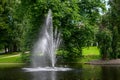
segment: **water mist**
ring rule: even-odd
[[[45,66],[55,67],[56,57],[56,53],[55,53],[60,43],[60,33],[58,33],[57,29],[55,29],[53,28],[52,17],[52,13],[50,9],[48,12],[48,14],[44,23],[41,30],[40,31],[39,37],[37,42],[35,43],[32,53],[32,58],[31,56],[32,62],[32,67],[47,67]]]
[[[55,66],[56,60],[56,51],[58,48],[61,40],[60,37],[60,33],[57,31],[58,30],[53,28],[52,17],[52,13],[50,9],[48,12],[48,14],[43,25],[41,31],[40,29],[40,33],[38,37],[39,37],[37,42],[34,45],[32,52],[31,61],[32,61],[31,65],[32,63],[32,68],[22,68],[25,70],[30,72],[35,71],[65,71],[72,70],[71,68],[57,67]],[[45,77],[47,76],[46,74]]]

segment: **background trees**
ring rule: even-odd
[[[119,24],[120,18],[120,14],[119,16],[120,12],[119,13],[120,9],[119,11],[120,4],[118,4],[120,1],[118,0],[113,0],[109,2],[111,7],[109,10],[109,16],[110,14],[109,20],[109,24],[110,30],[111,30],[113,35],[112,40],[113,38],[112,43],[112,56],[111,54],[112,58],[117,58],[120,52],[120,37],[119,39],[120,33],[119,34],[120,30],[120,22]]]
[[[3,48],[5,49],[5,52],[12,52],[19,51],[20,49],[20,36],[21,38],[20,31],[20,26],[18,26],[19,24],[17,22],[18,19],[16,18],[14,14],[15,10],[15,8],[17,4],[15,1],[16,0],[9,1],[11,0],[1,0],[0,3],[0,9],[1,7],[0,12],[0,38],[1,36],[0,41],[1,39],[0,44],[2,47]]]
[[[110,55],[105,57],[111,59],[115,59],[119,57],[120,53],[120,38],[119,37],[120,35],[119,30],[120,32],[119,25],[120,18],[119,15],[119,8],[120,4],[119,6],[118,2],[119,4],[119,0],[110,0],[108,5],[110,6],[110,7],[107,12],[107,13],[102,16],[102,18],[100,28],[100,33],[102,36],[102,31],[103,33],[104,29],[107,29],[104,31],[109,31],[109,33],[107,36],[105,33],[104,36],[106,35],[106,39],[108,35],[109,38],[110,39],[108,39],[103,40],[103,39],[105,37],[101,37],[101,41],[100,42],[99,40],[99,45],[102,45],[102,47],[105,47],[106,45],[110,48],[105,50],[104,49],[106,48],[101,49],[103,48],[99,48],[102,50],[100,51],[106,51],[104,52],[100,52],[103,54],[104,53],[106,55]],[[102,41],[102,40],[105,41],[103,42]],[[105,43],[103,44],[101,43]]]
[[[20,6],[22,6],[19,8],[23,9],[23,10],[19,12],[22,13],[24,9],[25,12],[24,17],[22,15],[22,26],[24,26],[23,37],[23,45],[25,50],[30,49],[32,48],[33,44],[36,40],[39,33],[40,25],[42,25],[44,21],[44,19],[49,9],[51,9],[53,14],[53,21],[54,27],[57,27],[61,32],[61,36],[63,40],[63,44],[60,49],[62,53],[59,54],[61,54],[66,58],[73,58],[73,59],[81,56],[82,54],[82,47],[84,46],[88,46],[92,43],[94,43],[95,35],[95,33],[98,27],[97,28],[97,24],[100,19],[100,9],[103,9],[103,11],[105,7],[104,3],[99,0],[97,1],[93,0],[92,1],[84,0],[79,1],[77,0],[70,0],[72,1],[66,0],[62,0],[64,1],[58,0],[40,0],[25,2],[21,0]],[[98,2],[99,1],[99,4]]]
[[[58,28],[61,32],[61,36],[63,40],[62,45],[60,48],[59,55],[60,53],[63,57],[72,59],[83,56],[82,55],[82,47],[87,46],[89,46],[93,44],[96,45],[95,43],[98,41],[101,54],[103,58],[107,58],[108,55],[111,58],[117,58],[119,54],[120,48],[120,40],[119,36],[120,36],[119,20],[119,1],[117,0],[112,0],[109,2],[110,6],[111,6],[107,12],[101,15],[101,13],[105,11],[105,1],[97,0],[33,0],[27,0],[29,1],[21,0],[3,0],[1,1],[0,2],[0,48],[5,49],[5,52],[18,51],[22,51],[31,50],[34,43],[37,39],[39,32],[41,28],[40,28],[44,21],[48,11],[50,9],[52,10],[53,20],[54,27]]]

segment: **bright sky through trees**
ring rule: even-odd
[[[106,7],[108,11],[108,8],[110,8],[109,4],[108,6],[108,1],[110,0],[105,0],[106,2]]]

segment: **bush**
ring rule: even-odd
[[[30,63],[30,53],[22,53],[21,56],[22,62],[26,63]]]
[[[76,59],[77,58],[81,58],[82,57],[81,52],[83,51],[76,49],[78,48],[72,48],[71,52],[66,50],[61,50],[57,51],[57,62],[64,62],[69,61],[70,62]]]
[[[110,58],[110,54],[112,51],[111,45],[112,41],[112,36],[111,32],[107,29],[103,29],[97,33],[97,36],[98,46],[100,49],[101,58],[104,59]]]
[[[57,56],[56,54],[57,60],[58,63],[62,63],[62,62],[66,61],[66,60],[68,57],[68,51],[64,50],[61,50],[57,51]]]

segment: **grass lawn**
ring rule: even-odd
[[[82,63],[88,62],[94,60],[100,59],[99,53],[100,55],[99,50],[97,47],[85,47],[81,50],[83,51],[83,56],[84,57],[75,59],[75,62]],[[10,65],[12,65],[13,67],[14,63],[19,63],[21,64],[22,63],[20,53],[10,53],[12,54],[8,54],[0,55],[0,67],[2,65],[6,66],[8,62],[8,65],[12,66]],[[5,63],[6,63],[6,64],[5,65]],[[16,65],[17,65],[18,64],[16,64]]]
[[[83,50],[83,54],[84,56],[91,55],[99,55],[100,53],[99,54],[99,49],[96,47],[84,47]]]
[[[6,68],[15,67],[19,67],[23,66],[23,62],[22,64],[20,53],[18,52],[16,53],[15,51],[15,53],[3,54],[0,55],[0,68]]]
[[[17,52],[13,53],[12,53],[0,55],[0,63],[21,63],[21,58],[20,53],[15,53]]]
[[[100,53],[98,48],[96,47],[85,47],[81,50],[83,51],[82,54],[83,52],[83,57],[81,58],[76,59],[76,62],[85,63],[93,60],[97,60],[100,59]]]
[[[21,58],[18,54],[18,56],[13,56],[13,57],[11,56],[9,57],[10,56],[6,57],[0,58],[0,63],[21,63]]]
[[[20,54],[20,52],[13,52],[15,53],[10,53],[4,54],[6,53],[0,54],[0,58],[6,57],[14,55]]]
[[[22,67],[26,64],[22,63],[0,63],[0,68],[13,68],[16,67],[14,68]]]

